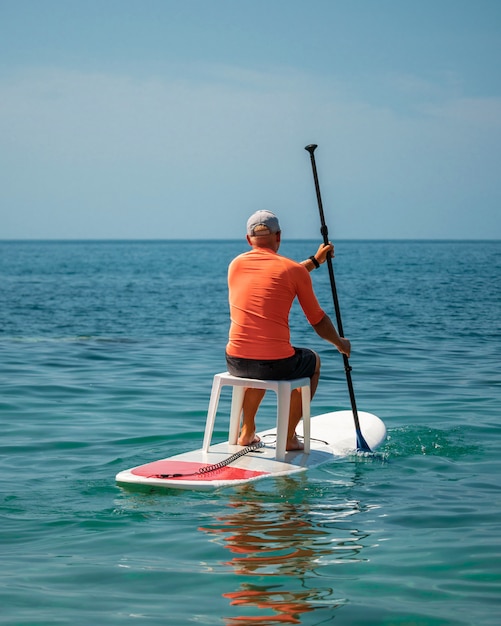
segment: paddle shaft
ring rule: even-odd
[[[361,432],[354,391],[351,373],[352,369],[347,356],[343,354],[343,360],[347,383],[357,436],[357,448],[366,451],[371,451]],[[328,228],[325,219],[314,153],[318,145],[312,144],[305,147],[310,156],[319,212],[320,216],[321,228],[320,232],[323,238],[324,244],[329,245]],[[338,333],[342,337],[344,337],[342,321],[335,280],[332,258],[328,255],[326,260],[327,264],[334,304]]]

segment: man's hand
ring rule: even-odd
[[[349,359],[350,356],[351,350],[351,344],[349,340],[345,338],[341,337],[339,337],[339,345],[336,346],[339,352],[346,355]]]
[[[330,255],[330,258],[334,258],[334,245],[329,242],[329,244],[321,244],[318,249],[314,256],[317,260],[319,264],[323,264]]]

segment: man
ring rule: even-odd
[[[252,249],[236,257],[229,266],[228,275],[230,313],[231,322],[226,353],[228,371],[236,376],[260,379],[285,380],[307,377],[311,378],[311,396],[315,394],[320,374],[320,357],[310,349],[292,347],[290,340],[289,314],[293,301],[297,297],[307,319],[319,336],[332,344],[341,352],[349,356],[351,347],[347,339],[340,337],[328,315],[322,310],[314,293],[309,272],[323,264],[329,254],[333,257],[333,244],[321,244],[316,253],[300,264],[277,253],[281,242],[281,232],[278,218],[269,211],[260,210],[253,214],[247,222],[247,240]],[[237,443],[244,446],[259,440],[255,432],[255,415],[266,390],[248,388],[245,393],[243,405],[243,424]],[[291,400],[286,450],[303,450],[303,443],[298,440],[295,431],[302,415],[301,397],[300,390],[293,390]]]

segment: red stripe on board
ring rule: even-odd
[[[248,479],[269,474],[266,472],[233,467],[229,465],[214,471],[202,474],[193,474],[203,467],[207,467],[207,464],[183,461],[160,460],[132,469],[131,473],[139,476],[156,478],[163,474],[192,474],[188,476],[173,477],[169,477],[168,480],[188,480],[192,481],[237,480]]]

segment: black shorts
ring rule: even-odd
[[[294,348],[295,352],[293,356],[287,358],[274,360],[258,360],[233,357],[226,354],[226,360],[229,373],[237,377],[267,380],[292,380],[300,378],[311,378],[315,372],[317,355],[311,350],[304,348]]]

